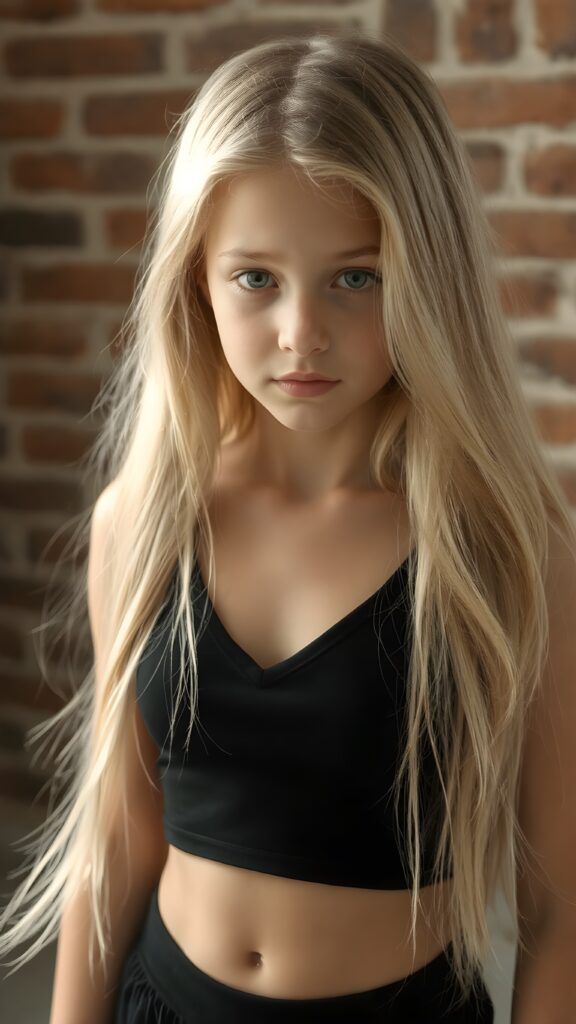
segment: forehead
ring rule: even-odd
[[[340,238],[343,232],[361,233],[360,241],[365,240],[366,232],[376,239],[379,232],[379,218],[371,203],[348,182],[337,178],[324,179],[318,184],[293,167],[274,167],[250,171],[218,183],[211,194],[208,235],[213,237],[258,230],[291,234],[296,229],[310,234],[318,230]],[[234,238],[240,244],[241,238]]]

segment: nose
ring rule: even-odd
[[[329,334],[318,311],[309,300],[301,299],[293,302],[289,308],[283,307],[281,324],[278,330],[278,345],[283,350],[291,350],[304,356],[310,352],[326,350],[329,346]]]

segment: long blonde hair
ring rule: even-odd
[[[406,685],[407,732],[397,791],[408,781],[407,856],[412,879],[412,937],[420,903],[419,768],[423,741],[429,742],[440,778],[443,816],[433,879],[440,881],[449,863],[454,871],[450,908],[454,971],[465,998],[490,947],[486,912],[499,879],[516,920],[515,868],[525,863],[526,840],[517,820],[517,790],[527,709],[541,676],[548,637],[544,582],[550,523],[575,546],[576,533],[566,499],[544,457],[521,388],[510,332],[501,309],[494,267],[497,249],[463,150],[434,81],[393,42],[349,32],[273,39],[231,57],[209,77],[175,124],[175,142],[155,178],[158,194],[133,298],[124,323],[122,351],[101,396],[105,424],[86,462],[86,478],[97,494],[113,480],[117,497],[108,554],[106,638],[98,697],[90,667],[66,706],[35,731],[67,733],[53,785],[67,787],[33,845],[30,869],[3,912],[0,955],[41,934],[14,963],[21,966],[57,935],[63,905],[87,879],[93,913],[90,966],[96,942],[102,959],[108,949],[106,867],[112,803],[119,799],[126,814],[121,766],[136,667],[174,579],[173,642],[177,632],[190,660],[181,666],[176,708],[190,686],[191,732],[197,704],[196,633],[189,584],[200,537],[206,542],[211,577],[215,568],[208,510],[220,444],[244,436],[254,421],[254,400],[231,373],[222,353],[214,317],[197,284],[212,194],[217,183],[262,167],[290,164],[320,188],[328,178],[345,181],[371,202],[381,223],[382,319],[394,371],[369,455],[373,480],[405,498],[418,548],[409,569],[413,598],[410,670]],[[86,619],[85,551],[92,509],[88,509],[73,540],[74,580],[65,635],[70,642]]]

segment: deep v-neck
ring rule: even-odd
[[[366,617],[381,597],[390,598],[404,576],[414,551],[412,551],[376,591],[303,647],[292,655],[263,669],[255,660],[230,634],[220,619],[212,602],[197,561],[194,570],[195,582],[199,583],[201,593],[207,609],[207,617],[206,628],[211,631],[211,635],[232,661],[236,669],[241,671],[257,684],[262,686],[299,669],[305,664],[324,653],[324,651],[342,639]]]

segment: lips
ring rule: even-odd
[[[277,380],[284,381],[288,381],[313,382],[321,381],[328,382],[335,382],[336,379],[318,375],[311,375],[296,373],[277,378]]]
[[[339,381],[335,380],[309,380],[283,379],[274,381],[280,386],[278,387],[288,395],[303,397],[313,397],[325,394],[333,389]]]

